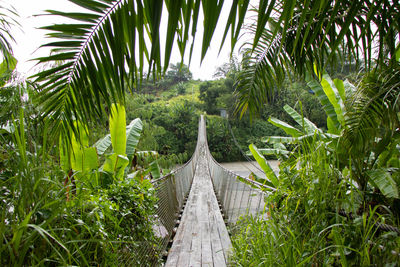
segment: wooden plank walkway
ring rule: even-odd
[[[209,266],[220,267],[227,266],[227,262],[228,254],[231,248],[231,242],[218,205],[217,199],[214,193],[205,153],[206,145],[201,146],[200,156],[197,165],[191,190],[176,234],[165,265],[169,267],[172,266],[184,267],[189,266]]]

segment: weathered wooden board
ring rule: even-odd
[[[202,153],[198,162],[191,190],[176,234],[171,248],[165,266],[177,266],[181,267],[192,266],[209,266],[222,267],[227,265],[227,256],[231,247],[231,242],[219,208],[212,184],[205,155],[206,154]]]

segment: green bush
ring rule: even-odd
[[[20,116],[16,119],[12,130],[0,132],[2,163],[0,174],[0,201],[1,205],[0,216],[0,266],[64,266],[68,265],[87,266],[97,265],[106,266],[117,266],[121,264],[145,265],[148,260],[155,261],[159,259],[157,251],[138,252],[145,247],[155,249],[154,243],[158,241],[152,229],[156,199],[152,185],[148,180],[129,179],[117,180],[105,186],[95,188],[76,184],[82,181],[67,182],[66,177],[52,152],[56,146],[49,145],[47,135],[49,131],[47,123],[34,125],[25,122],[28,115],[21,111]],[[39,129],[43,134],[43,140],[28,139],[33,126],[36,133]],[[100,170],[96,169],[87,174],[90,177]],[[76,192],[78,185],[81,190]]]

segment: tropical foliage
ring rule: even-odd
[[[37,114],[27,114],[20,108],[18,117],[11,121],[13,127],[3,128],[1,134],[2,141],[1,194],[2,211],[0,228],[2,239],[0,246],[1,264],[17,266],[30,265],[47,265],[52,264],[65,265],[98,264],[113,265],[117,262],[135,262],[140,265],[150,260],[157,261],[158,256],[156,251],[147,258],[136,254],[141,241],[157,242],[151,227],[155,203],[154,190],[149,180],[144,180],[142,176],[151,171],[148,167],[141,171],[128,176],[124,169],[108,170],[107,163],[119,167],[113,157],[117,152],[119,160],[123,151],[116,152],[119,148],[125,149],[120,140],[113,144],[114,152],[106,157],[106,162],[101,169],[95,147],[88,147],[87,128],[77,121],[80,136],[76,138],[73,132],[69,149],[61,149],[61,169],[55,158],[57,154],[56,148],[48,138],[49,122],[31,121],[30,117],[38,117]],[[128,127],[128,152],[133,150],[139,136],[138,119]],[[39,129],[41,138],[30,139],[31,135]],[[120,132],[126,128],[118,127]],[[122,119],[115,116],[113,120]]]
[[[391,1],[326,1],[260,1],[256,22],[247,26],[248,30],[254,37],[246,47],[243,70],[239,78],[238,93],[240,101],[238,109],[242,114],[248,110],[252,113],[260,112],[264,103],[272,99],[274,89],[278,88],[287,75],[294,77],[299,76],[305,77],[307,73],[314,73],[314,67],[321,74],[327,67],[334,68],[338,63],[349,62],[363,62],[364,69],[368,70],[385,65],[396,64],[395,55],[399,49],[398,34],[400,30],[399,5]]]
[[[144,1],[102,0],[88,1],[80,0],[72,2],[82,7],[82,13],[66,13],[58,11],[47,11],[52,15],[65,17],[73,20],[77,23],[53,25],[43,28],[50,31],[49,35],[53,40],[44,46],[53,48],[52,56],[37,59],[41,63],[62,63],[35,75],[36,81],[41,84],[41,95],[39,99],[45,115],[52,115],[55,120],[59,120],[69,124],[73,128],[72,117],[85,122],[105,112],[105,107],[110,108],[112,103],[124,103],[125,92],[132,91],[137,87],[143,76],[145,65],[148,73],[152,73],[156,78],[168,68],[172,49],[175,38],[182,57],[184,56],[189,39],[191,35],[191,55],[193,48],[200,9],[200,1]],[[224,1],[202,1],[203,16],[208,18],[204,26],[202,45],[201,58],[204,58],[211,41]],[[238,2],[234,1],[231,7],[231,12],[226,25],[226,32],[232,27],[232,43],[236,43],[249,1]],[[165,36],[165,48],[162,59],[161,52],[160,31],[161,21],[165,18],[168,25]],[[165,10],[169,12],[162,16]]]
[[[355,155],[356,144],[348,145],[354,125],[350,122],[356,118],[360,105],[349,105],[349,100],[360,101],[353,86],[348,81],[332,80],[324,73],[320,85],[310,78],[308,83],[322,103],[327,115],[328,131],[324,131],[289,106],[283,107],[298,125],[294,126],[271,116],[269,122],[285,131],[288,136],[272,136],[265,138],[265,142],[273,147],[258,149],[252,144],[249,149],[265,172],[267,180],[258,179],[276,190],[268,196],[269,220],[265,221],[255,218],[244,219],[240,232],[234,239],[235,255],[233,260],[243,265],[259,264],[261,257],[270,265],[283,264],[290,266],[307,264],[350,265],[366,265],[397,262],[399,231],[392,227],[387,234],[382,234],[385,223],[397,225],[400,214],[398,209],[399,197],[399,172],[397,168],[399,161],[399,149],[394,149],[399,139],[393,134],[386,135],[390,130],[386,123],[374,125],[383,135],[376,135],[375,140],[370,140],[369,147]],[[279,177],[274,173],[262,154],[276,154],[281,162]],[[255,239],[249,254],[243,251],[245,237]],[[258,257],[253,257],[252,253],[259,253]],[[277,252],[277,256],[273,256],[272,251]]]
[[[231,118],[234,112],[231,103],[238,101],[236,110],[246,121],[231,120],[232,127],[224,127],[226,121],[216,116],[209,116],[210,146],[218,160],[241,155],[230,140],[236,130],[240,144],[255,142],[249,148],[266,173],[268,186],[278,189],[267,198],[270,219],[244,218],[233,240],[235,250],[231,260],[237,265],[350,265],[363,266],[385,264],[397,265],[399,252],[399,237],[395,227],[385,234],[381,228],[387,224],[398,226],[400,214],[399,195],[399,109],[400,5],[395,1],[358,1],[312,0],[298,1],[260,0],[252,23],[243,27],[251,1],[232,1],[220,48],[229,34],[233,49],[243,28],[252,33],[252,40],[244,46],[243,61],[239,64],[235,59],[218,69],[217,76],[226,79],[203,84],[196,96],[183,95],[191,75],[184,64],[176,64],[168,71],[173,46],[177,46],[182,58],[189,52],[189,63],[193,54],[201,12],[204,17],[201,54],[203,60],[209,47],[225,1],[87,0],[69,0],[82,8],[80,12],[46,11],[51,15],[69,19],[71,23],[46,26],[50,42],[42,46],[52,48],[51,55],[36,59],[47,68],[33,76],[35,83],[11,83],[16,62],[12,55],[10,24],[17,24],[15,10],[1,7],[0,50],[4,61],[0,66],[1,110],[0,117],[1,158],[0,173],[0,200],[2,204],[0,226],[0,264],[5,265],[115,265],[128,261],[140,266],[160,258],[157,249],[140,257],[137,252],[143,241],[150,245],[158,240],[152,229],[155,198],[150,179],[159,177],[156,149],[166,156],[186,159],[194,147],[198,115],[203,107],[209,114],[216,114],[219,108],[226,108]],[[179,92],[181,101],[169,106],[148,105],[156,99],[145,96],[146,109],[136,105],[141,99],[127,99],[126,94],[138,90],[143,79],[151,77],[155,81],[163,76],[166,87],[175,86],[173,93],[166,91],[169,96]],[[330,78],[324,71],[335,72],[342,63],[364,72],[354,88],[349,82]],[[281,160],[280,174],[274,174],[262,153],[273,154]],[[272,146],[260,149],[260,135],[274,135],[264,141]],[[252,116],[257,113],[268,119],[272,125]],[[308,84],[307,90],[291,90]],[[133,121],[126,127],[126,117]],[[103,132],[109,125],[110,135]]]
[[[13,54],[12,43],[16,42],[11,32],[11,26],[19,26],[18,19],[18,15],[16,11],[13,7],[7,7],[2,3],[0,6],[0,12],[1,16],[0,21],[1,21],[0,26],[0,49],[1,59],[5,61],[6,65],[11,64],[10,69],[12,69],[13,62],[15,59],[13,58]]]

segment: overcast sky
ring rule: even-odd
[[[53,16],[34,16],[40,14],[44,14],[43,10],[50,9],[65,11],[79,11],[79,7],[65,0],[3,0],[4,3],[10,4],[16,9],[20,17],[19,20],[23,30],[13,30],[12,34],[15,38],[17,43],[13,46],[15,56],[19,62],[17,68],[22,75],[29,76],[35,72],[34,62],[30,61],[33,58],[47,55],[50,51],[46,49],[39,49],[40,45],[44,44],[48,41],[45,37],[45,31],[38,29],[41,26],[49,25],[55,23],[61,23]],[[219,26],[215,32],[213,41],[206,57],[201,66],[200,65],[201,38],[202,32],[200,28],[202,24],[202,16],[197,24],[200,26],[197,32],[196,42],[194,52],[190,69],[191,69],[194,78],[204,80],[212,78],[216,68],[229,60],[230,44],[229,38],[227,38],[224,48],[218,57],[219,46],[224,30],[223,26],[229,13],[230,3],[225,3],[224,10],[219,22]],[[171,64],[180,61],[180,56],[176,49],[171,58]],[[161,29],[160,32],[166,32]]]

